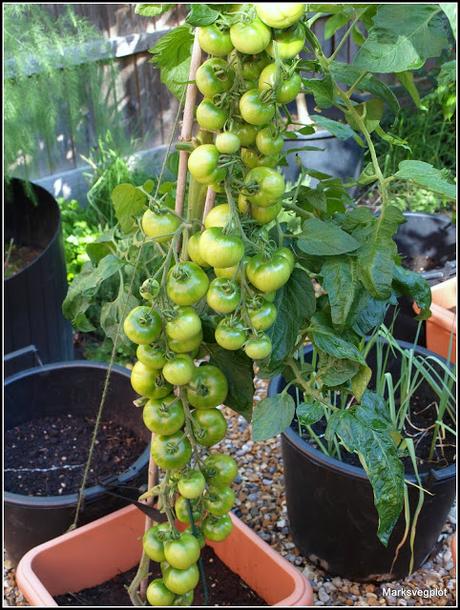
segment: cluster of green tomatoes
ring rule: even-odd
[[[144,536],[144,552],[161,566],[162,577],[151,582],[146,593],[151,606],[190,605],[200,576],[197,563],[205,540],[222,541],[231,533],[232,523],[229,513],[236,499],[230,486],[238,473],[236,463],[230,456],[216,452],[203,456],[204,452],[224,439],[228,425],[220,409],[228,394],[228,383],[223,371],[208,362],[196,363],[203,341],[203,311],[211,318],[216,344],[228,351],[243,350],[254,362],[268,358],[273,348],[268,332],[276,320],[275,292],[288,282],[296,263],[291,249],[272,243],[264,226],[275,220],[281,210],[286,181],[278,169],[286,124],[283,106],[295,99],[301,89],[301,80],[295,68],[305,41],[304,25],[300,23],[305,11],[304,3],[230,5],[219,22],[198,30],[198,42],[208,57],[196,72],[196,84],[203,97],[196,110],[196,119],[207,141],[198,143],[189,156],[188,167],[192,180],[207,185],[217,193],[216,205],[208,212],[198,232],[189,231],[192,226],[170,210],[155,205],[143,214],[141,225],[146,237],[174,249],[178,233],[185,239],[182,255],[171,262],[157,295],[150,295],[148,304],[135,307],[123,322],[126,336],[139,346],[131,377],[132,388],[143,397],[143,421],[154,434],[151,447],[153,459],[166,475],[159,487],[161,505],[168,517],[168,522],[153,526]]]

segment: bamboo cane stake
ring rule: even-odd
[[[210,187],[208,187],[206,195],[206,198],[204,207],[202,220],[204,221],[204,220],[209,212],[214,206],[215,201],[216,197],[216,192]]]
[[[196,33],[193,45],[188,81],[192,81],[187,86],[181,132],[179,139],[186,142],[191,140],[194,118],[194,112],[197,94],[197,89],[194,83],[196,72],[201,62],[201,49],[198,42],[198,37]],[[178,177],[176,191],[175,210],[176,214],[182,216],[186,189],[188,152],[180,150],[179,153]],[[148,489],[152,488],[156,482],[157,468],[151,455],[150,455],[148,471]],[[144,600],[148,584],[148,576],[140,583],[140,596]],[[152,527],[152,521],[150,517],[146,517],[145,521],[144,532]],[[149,505],[153,505],[153,496],[145,501]],[[152,432],[152,443],[155,435]]]

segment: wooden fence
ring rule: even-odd
[[[165,32],[182,21],[186,13],[186,5],[179,5],[169,14],[156,19],[149,19],[135,14],[133,4],[86,4],[72,4],[73,11],[78,15],[85,18],[98,29],[109,43],[105,48],[91,55],[92,61],[102,62],[112,56],[114,62],[110,77],[109,66],[103,66],[107,73],[107,78],[114,78],[118,112],[122,113],[123,121],[130,136],[140,137],[138,148],[146,149],[166,143],[169,139],[174,117],[177,111],[177,102],[160,81],[159,73],[149,61],[150,55],[148,51]],[[87,156],[97,137],[97,129],[90,114],[87,118],[86,141],[81,144],[66,124],[62,126],[62,134],[57,134],[56,150],[50,157],[52,161],[42,160],[36,178],[78,168],[85,164],[81,156]],[[340,51],[338,59],[342,61],[350,61],[355,51],[354,44],[350,38]],[[40,4],[55,17],[62,15],[68,4]],[[331,54],[344,31],[340,29],[334,37],[324,42],[325,54]],[[323,41],[324,19],[315,22],[314,29],[318,37]]]

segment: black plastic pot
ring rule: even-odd
[[[425,271],[420,272],[432,286],[447,280],[456,274],[456,227],[448,216],[440,214],[436,215],[431,214],[407,212],[403,214],[407,220],[399,228],[395,238],[400,254],[404,260],[410,263],[418,257],[427,257],[431,260]],[[406,297],[401,297],[398,301],[398,312],[393,329],[393,335],[398,339],[413,342],[416,336],[418,326],[412,300]],[[417,344],[426,346],[426,338],[425,325],[423,323]],[[384,322],[389,325],[395,316],[395,308],[390,306]]]
[[[5,298],[4,351],[10,353],[32,344],[37,347],[43,362],[69,360],[73,358],[72,334],[71,325],[63,316],[61,306],[67,291],[65,256],[61,230],[59,206],[51,194],[40,186],[30,184],[33,196],[26,190],[25,181],[13,179],[5,188],[5,243],[7,248],[12,238],[17,245],[36,247],[41,250],[40,254],[22,270],[4,281]],[[7,375],[34,364],[30,360],[25,363],[17,360],[8,364]]]
[[[404,544],[392,571],[391,567],[397,546],[403,535],[405,525],[404,518],[400,517],[386,549],[377,538],[378,518],[374,505],[372,489],[365,472],[361,467],[353,466],[327,456],[299,436],[294,424],[282,434],[282,447],[288,516],[290,529],[294,541],[302,554],[331,574],[357,581],[388,581],[405,577],[408,573],[410,554],[409,543]],[[439,470],[430,470],[421,475],[423,487],[433,495],[425,494],[424,504],[419,517],[415,542],[414,569],[418,568],[429,556],[439,536],[455,497],[456,481],[456,469],[454,464]],[[269,387],[269,395],[277,395],[285,385],[283,378],[279,376],[272,380]],[[412,515],[418,500],[418,490],[409,484],[409,495]],[[398,363],[396,358],[389,361],[389,370]],[[311,346],[305,350],[306,358],[311,357],[312,351]],[[418,347],[417,352],[427,355],[432,353]],[[415,482],[414,475],[406,475],[409,481]],[[406,348],[410,345],[400,341],[402,346]],[[372,369],[371,357],[369,363]]]
[[[282,168],[287,181],[294,182],[298,178],[300,170],[295,158],[299,155],[302,165],[306,168],[312,169],[343,179],[357,178],[361,173],[363,161],[363,149],[351,138],[347,140],[340,140],[324,129],[308,136],[303,136],[295,140],[285,139],[285,151],[310,146],[314,146],[322,150],[291,152],[287,155],[288,167]],[[312,179],[312,185],[316,184],[318,180]]]
[[[98,408],[107,369],[106,363],[74,361],[47,365],[23,371],[5,379],[5,430],[10,429],[32,419],[64,413],[94,416]],[[5,508],[5,546],[10,559],[16,562],[31,548],[65,532],[73,521],[77,500],[77,494],[42,497],[25,496],[6,491],[4,496]],[[111,481],[113,485],[137,486],[145,482],[149,458],[149,433],[143,424],[141,415],[132,403],[136,396],[130,385],[130,371],[115,365],[112,372],[108,394],[102,416],[126,427],[145,440],[146,448],[130,467]],[[88,523],[126,504],[121,500],[107,494],[99,484],[85,489],[83,510],[80,514],[79,524]]]

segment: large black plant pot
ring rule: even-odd
[[[293,183],[299,177],[300,169],[296,157],[298,156],[303,166],[345,180],[350,178],[355,179],[360,175],[363,163],[363,150],[352,138],[342,141],[324,129],[308,136],[302,136],[295,140],[286,139],[284,152],[307,146],[313,146],[322,150],[291,152],[287,155],[288,167],[283,168],[283,172],[287,180]],[[313,179],[312,184],[318,182]]]
[[[31,420],[48,416],[68,414],[95,417],[98,408],[108,365],[101,363],[75,360],[71,362],[51,364],[19,372],[5,380],[5,431]],[[4,496],[5,516],[5,546],[10,559],[15,563],[31,548],[64,533],[70,526],[74,518],[77,500],[77,493],[54,496],[28,496],[6,491]],[[143,424],[141,414],[132,404],[136,396],[131,387],[129,370],[115,365],[112,371],[108,393],[103,413],[103,420],[111,420],[129,430],[145,442],[145,449],[126,471],[115,477],[111,484],[118,486],[137,486],[146,481],[149,456],[149,444],[150,434]],[[83,509],[80,515],[79,524],[88,523],[123,506],[127,503],[106,493],[99,484],[85,489]],[[122,495],[130,495],[125,491],[121,491]],[[138,499],[136,492],[133,499]]]
[[[372,489],[366,474],[363,468],[348,464],[327,456],[299,436],[295,422],[282,435],[282,450],[289,526],[294,541],[302,554],[331,574],[357,581],[389,581],[405,577],[408,573],[410,554],[408,542],[404,545],[392,570],[391,567],[397,546],[402,537],[405,525],[404,518],[400,517],[386,549],[377,538],[378,516],[374,505]],[[439,536],[455,497],[456,479],[456,469],[454,464],[438,470],[431,469],[421,475],[423,487],[433,495],[425,494],[425,501],[419,517],[415,542],[414,569],[418,568],[429,556]],[[276,395],[285,387],[285,380],[279,375],[270,382],[269,395]],[[412,515],[418,500],[418,491],[414,486],[408,486]],[[397,356],[390,358],[387,370],[397,365]],[[311,359],[312,351],[311,347],[305,349],[306,360]],[[426,355],[432,353],[420,347],[417,352]],[[415,483],[415,477],[409,474],[405,478]],[[372,351],[368,362],[372,368]],[[290,390],[291,395],[296,399],[295,392]],[[407,348],[410,344],[400,343]]]
[[[43,362],[59,361],[73,359],[72,331],[70,324],[63,316],[61,306],[67,291],[65,256],[60,223],[60,212],[57,202],[49,192],[37,185],[29,184],[29,191],[24,181],[13,178],[5,188],[5,227],[4,231],[5,247],[13,240],[15,245],[36,248],[40,253],[27,266],[4,281],[5,302],[4,347],[5,353],[11,353],[30,345],[35,345]],[[10,374],[33,364],[32,360],[24,361],[17,359],[6,364],[6,373]]]
[[[423,213],[405,212],[406,222],[399,226],[395,239],[403,265],[422,274],[431,286],[447,280],[456,274],[456,228],[450,217],[440,214],[435,215]],[[401,297],[398,301],[398,307],[396,319],[394,307],[390,307],[386,316],[385,323],[389,326],[394,318],[393,335],[398,339],[413,342],[417,334],[418,322],[415,317],[412,300],[406,297]],[[424,323],[419,334],[418,344],[425,346],[427,341]]]

